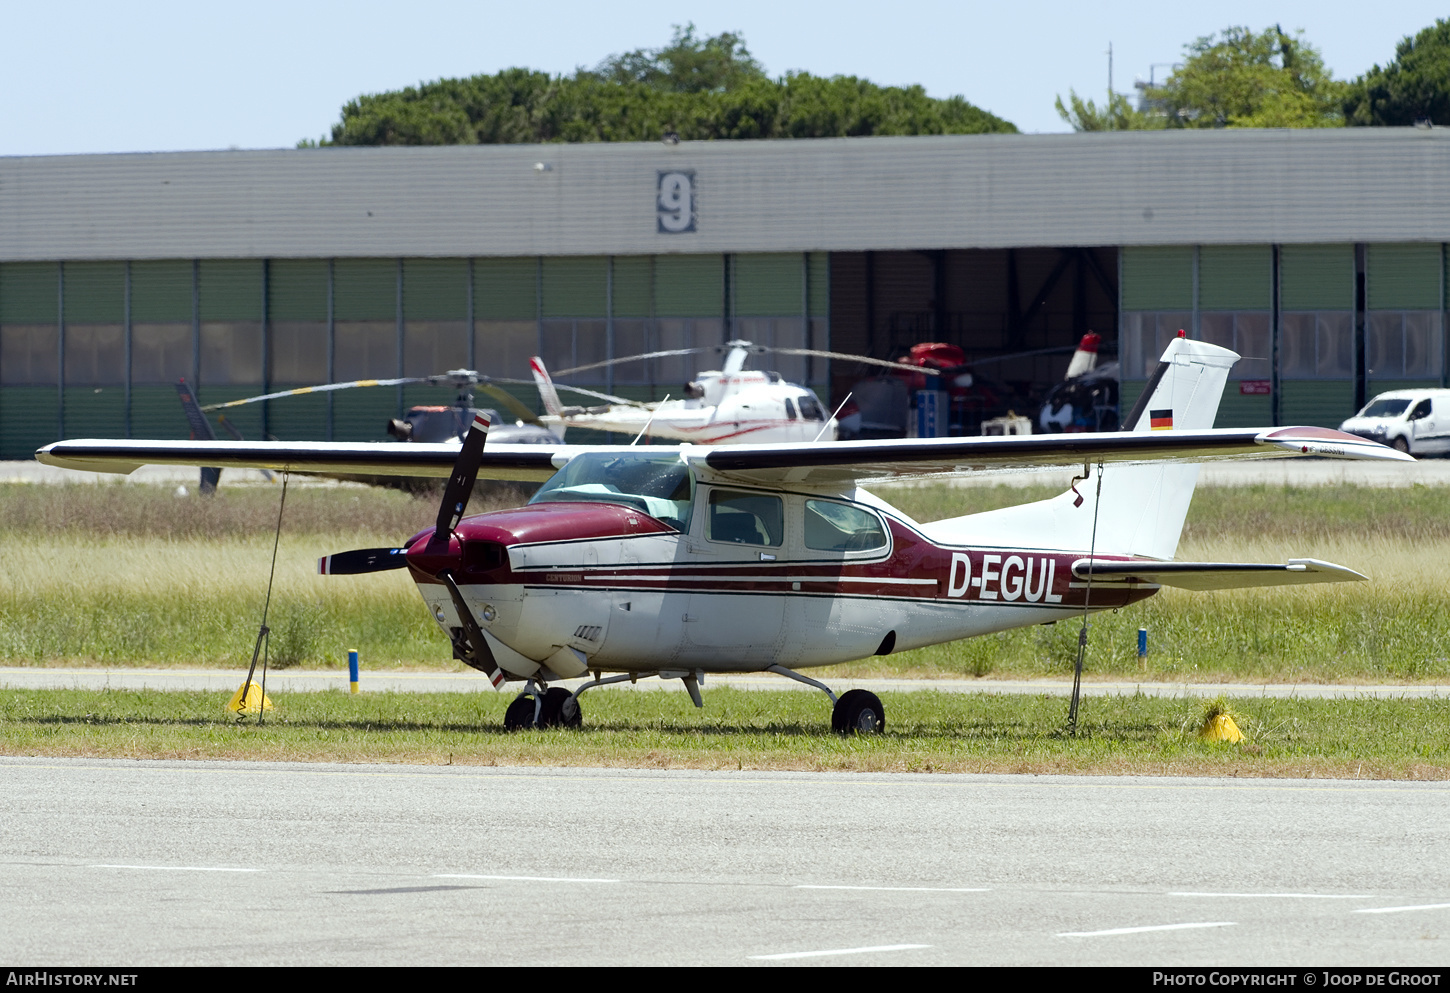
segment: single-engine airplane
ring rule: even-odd
[[[681,679],[698,707],[700,683],[711,673],[769,671],[819,688],[833,701],[832,728],[841,733],[880,732],[887,717],[878,697],[861,689],[837,695],[802,670],[1116,608],[1145,599],[1164,586],[1203,590],[1364,579],[1346,567],[1304,558],[1281,564],[1174,561],[1200,461],[1290,455],[1410,461],[1409,457],[1366,439],[1323,428],[1212,429],[1234,352],[1181,336],[1171,342],[1122,432],[711,447],[487,446],[487,419],[476,418],[463,446],[252,442],[65,441],[40,449],[40,461],[79,470],[126,472],[146,463],[449,477],[436,524],[395,547],[341,552],[321,559],[320,571],[339,576],[406,567],[457,658],[486,674],[494,686],[523,682],[504,719],[509,728],[580,725],[580,695],[594,687],[647,676]],[[1032,469],[1082,467],[1084,483],[1046,501],[920,524],[862,488],[875,479]],[[527,506],[465,517],[469,494],[478,477],[546,480]],[[572,693],[551,683],[590,674]]]

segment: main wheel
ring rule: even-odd
[[[553,727],[574,728],[581,727],[582,715],[577,701],[569,691],[560,687],[548,688],[543,697],[539,721],[539,726],[545,728]]]
[[[535,700],[531,695],[520,694],[509,704],[504,717],[504,728],[509,731],[516,731],[535,727]]]
[[[832,712],[832,730],[841,734],[880,734],[885,728],[884,706],[875,694],[858,688],[845,692],[838,700]]]

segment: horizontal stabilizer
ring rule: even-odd
[[[1093,583],[1114,584],[1148,584],[1203,591],[1272,586],[1355,581],[1365,581],[1368,577],[1345,567],[1313,559],[1291,559],[1285,564],[1134,561],[1081,559],[1073,562],[1072,573],[1077,580],[1086,581],[1091,573]]]

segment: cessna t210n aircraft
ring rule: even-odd
[[[1235,352],[1181,337],[1172,342],[1122,433],[757,445],[652,447],[488,446],[481,416],[462,445],[235,442],[66,441],[39,450],[40,461],[78,469],[126,472],[147,463],[449,477],[436,525],[394,547],[343,552],[321,559],[321,572],[342,575],[406,567],[457,658],[487,674],[494,686],[523,682],[523,690],[507,710],[507,727],[580,725],[580,695],[592,687],[648,676],[680,679],[700,706],[699,686],[710,673],[769,671],[821,688],[833,702],[832,726],[841,733],[881,731],[886,721],[880,700],[860,689],[837,696],[802,670],[1121,607],[1170,586],[1199,590],[1364,579],[1348,568],[1303,558],[1277,564],[1174,561],[1201,460],[1294,455],[1409,461],[1409,457],[1365,439],[1324,428],[1211,429]],[[923,525],[862,488],[874,479],[1019,470],[1080,467],[1087,480],[1053,499]],[[547,480],[527,506],[465,517],[469,495],[476,477]],[[572,692],[551,683],[588,674],[593,676]]]

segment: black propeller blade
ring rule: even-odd
[[[490,420],[484,412],[478,412],[475,417],[456,460],[454,469],[445,489],[433,535],[428,544],[428,553],[433,554],[446,550],[449,538],[464,513],[475,483],[486,441]]]
[[[398,569],[406,566],[405,548],[374,548],[347,551],[319,558],[319,575],[357,575]]]

